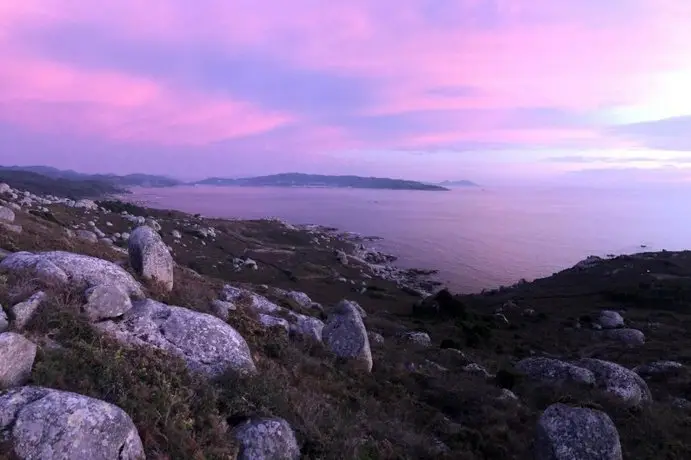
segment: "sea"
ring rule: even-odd
[[[469,293],[547,276],[571,266],[590,255],[626,254],[650,251],[691,249],[691,187],[630,188],[626,189],[571,187],[478,187],[453,189],[447,192],[427,191],[314,188],[181,186],[172,188],[134,188],[129,199],[157,208],[174,209],[211,217],[251,219],[277,217],[294,224],[320,224],[363,235],[381,237],[371,245],[398,257],[396,264],[403,268],[438,269],[437,279],[456,292]]]

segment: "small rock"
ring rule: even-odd
[[[322,333],[323,340],[328,349],[339,357],[351,359],[354,363],[367,372],[371,372],[372,366],[372,358],[368,335],[360,314],[356,307],[351,303],[345,302],[340,302],[329,316]]]
[[[618,433],[610,417],[603,412],[584,408],[572,407],[559,403],[550,406],[544,411],[538,422],[535,444],[535,460],[622,460],[622,452]]]
[[[659,375],[675,374],[682,370],[684,366],[680,363],[675,361],[656,361],[648,364],[640,365],[634,368],[632,371],[643,377],[649,377]]]
[[[532,357],[521,360],[516,364],[515,369],[520,373],[532,379],[552,384],[559,384],[567,382],[590,385],[595,385],[595,377],[594,373],[587,369],[555,359],[542,357]]]
[[[161,226],[155,219],[151,218],[146,218],[148,219],[145,219],[144,225],[148,226],[157,232],[161,231]]]
[[[386,342],[385,341],[384,337],[380,334],[375,332],[370,332],[369,331],[368,336],[371,345],[372,344],[378,345],[382,345]]]
[[[432,342],[430,337],[427,333],[418,331],[411,331],[403,334],[405,340],[416,345],[427,347],[431,346]]]
[[[72,393],[39,387],[26,386],[8,391],[0,395],[0,430],[18,458],[27,459],[117,460],[136,460],[145,458],[143,447],[135,426],[129,416],[118,407],[100,400]]]
[[[174,239],[181,239],[182,237],[182,236],[181,232],[177,230],[173,230],[171,233]]]
[[[232,431],[232,435],[240,446],[238,460],[299,460],[300,452],[293,430],[285,420],[278,418],[261,418],[259,419],[251,419],[235,427]]]
[[[625,329],[612,329],[601,332],[606,338],[620,342],[631,347],[636,346],[641,346],[645,344],[645,335],[640,330],[634,329]]]
[[[141,226],[134,230],[128,241],[128,248],[130,263],[133,268],[143,277],[147,279],[154,280],[162,284],[167,291],[171,291],[173,287],[174,267],[173,259],[170,253],[158,234],[150,226]]]
[[[78,200],[74,205],[75,208],[82,208],[88,210],[97,210],[98,206],[94,201],[86,199],[81,199],[83,200]]]
[[[118,285],[99,285],[88,289],[85,293],[87,303],[82,307],[90,321],[95,322],[105,319],[114,318],[122,315],[132,307],[131,301],[127,293]]]
[[[340,250],[336,250],[335,253],[337,259],[343,266],[347,266],[348,264],[348,257],[346,253],[344,251]]]
[[[11,188],[8,184],[4,183],[0,183],[0,194],[7,193],[11,193],[12,189]]]
[[[487,378],[493,377],[492,376],[492,374],[491,374],[483,367],[475,363],[471,363],[463,367],[463,370],[468,373],[481,376]]]
[[[618,312],[609,310],[605,310],[600,313],[598,321],[599,325],[606,329],[612,329],[624,326],[624,320],[622,316]]]
[[[108,227],[113,227],[113,223],[109,221],[108,221],[104,224]]]
[[[268,328],[275,327],[279,327],[285,330],[287,334],[290,330],[290,325],[286,319],[273,316],[267,314],[261,313],[259,316],[259,322],[264,326]]]
[[[130,237],[130,233],[126,232],[123,232],[121,236],[122,240],[127,241],[128,241]]]
[[[502,388],[500,396],[497,398],[502,401],[519,401],[519,399],[517,395],[510,390],[505,388]]]
[[[23,302],[17,304],[12,307],[12,311],[14,318],[14,327],[18,330],[24,329],[38,309],[42,303],[47,297],[43,291],[39,291]]]
[[[6,332],[9,327],[9,321],[5,312],[1,304],[0,307],[0,333]]]
[[[4,389],[24,384],[29,378],[35,358],[37,348],[35,344],[22,336],[12,332],[0,333],[0,365],[0,389]]]
[[[674,398],[671,402],[672,407],[683,410],[687,411],[691,411],[691,401],[688,400],[684,398],[676,397],[678,398]]]
[[[528,317],[532,317],[536,316],[536,312],[534,309],[530,308],[526,309],[522,312],[522,314],[523,316]]]

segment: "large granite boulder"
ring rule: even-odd
[[[601,360],[588,358],[584,358],[574,363],[575,365],[592,371],[595,376],[597,386],[629,405],[635,406],[652,401],[652,396],[647,384],[638,374],[618,364]]]
[[[102,284],[87,289],[85,293],[86,302],[82,308],[89,320],[93,322],[120,316],[133,307],[128,294],[118,285]]]
[[[300,456],[300,450],[293,431],[289,424],[284,420],[279,418],[263,418],[259,419],[251,419],[235,427],[232,431],[232,435],[240,446],[238,460],[298,460]]]
[[[555,359],[543,357],[532,357],[521,360],[515,365],[515,369],[520,373],[534,380],[550,384],[559,384],[568,382],[582,384],[591,385],[595,385],[595,377],[594,373],[587,369]]]
[[[50,282],[63,285],[85,285],[89,287],[102,284],[117,285],[131,296],[140,298],[144,296],[141,285],[126,271],[121,267],[108,261],[84,255],[60,251],[38,253],[18,252],[10,255],[0,262],[0,269],[19,272],[28,271],[38,278]]]
[[[0,431],[9,442],[16,456],[23,459],[60,460],[140,460],[145,458],[142,444],[136,428],[128,415],[118,407],[103,401],[73,393],[38,387],[27,386],[0,393]]]
[[[613,329],[602,331],[601,334],[607,339],[621,343],[630,347],[635,347],[645,345],[645,336],[643,332],[637,329],[627,328],[622,328],[620,329]]]
[[[95,326],[101,331],[109,334],[119,341],[126,344],[162,349],[183,359],[191,370],[213,378],[218,377],[229,371],[242,374],[254,373],[256,369],[247,343],[239,333],[225,322],[214,316],[175,306],[171,306],[148,299],[134,302],[133,307],[124,313],[121,320],[100,322]]]
[[[324,342],[328,349],[339,357],[349,359],[359,368],[371,373],[373,363],[368,334],[359,311],[350,303],[341,302],[336,306],[330,314],[322,332],[322,337]]]
[[[549,406],[539,418],[535,442],[535,460],[622,460],[622,452],[618,432],[609,416],[603,412],[585,408],[571,407],[560,403]]]
[[[43,302],[48,298],[44,291],[39,291],[24,301],[17,304],[12,307],[12,313],[14,317],[13,325],[18,330],[23,330],[36,313]]]
[[[157,281],[163,285],[165,289],[169,291],[173,289],[174,275],[174,264],[173,259],[166,245],[162,240],[159,234],[152,228],[148,226],[140,226],[133,231],[128,240],[128,249],[130,264],[140,275],[146,279]]]
[[[10,332],[0,334],[0,389],[3,389],[21,385],[26,382],[31,372],[36,354],[37,349],[35,344],[22,336],[22,335]]]

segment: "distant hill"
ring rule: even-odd
[[[407,180],[372,177],[363,177],[351,175],[338,176],[294,173],[279,174],[255,177],[234,179],[214,177],[202,180],[195,183],[201,185],[228,186],[257,186],[300,187],[324,187],[347,188],[386,189],[399,190],[418,190],[443,191],[448,189],[438,185],[425,184],[420,182]]]
[[[13,169],[6,169],[0,168],[0,182],[6,183],[14,188],[28,191],[34,194],[45,195],[49,194],[73,199],[90,198],[97,198],[106,195],[119,194],[126,193],[126,190],[109,182],[99,180],[83,179],[74,179],[58,177],[52,177],[35,172]]]
[[[182,181],[163,176],[143,174],[131,174],[122,176],[113,174],[89,174],[81,173],[71,170],[63,170],[47,166],[0,166],[0,171],[24,171],[38,174],[55,179],[81,180],[98,181],[107,182],[117,187],[132,187],[136,186],[147,187],[167,187],[171,186],[182,185]]]
[[[437,184],[438,185],[444,187],[476,187],[480,186],[478,184],[468,180],[459,180],[451,181],[447,180]]]

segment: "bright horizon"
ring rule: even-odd
[[[0,164],[39,164],[91,173],[101,172],[162,174],[187,179],[211,176],[239,177],[289,172],[393,177],[433,182],[466,179],[485,184],[573,180],[588,182],[687,182],[691,177],[691,62],[687,57],[691,44],[691,4],[682,0],[549,1],[489,0],[402,0],[317,2],[313,0],[156,1],[6,0],[0,7]]]

